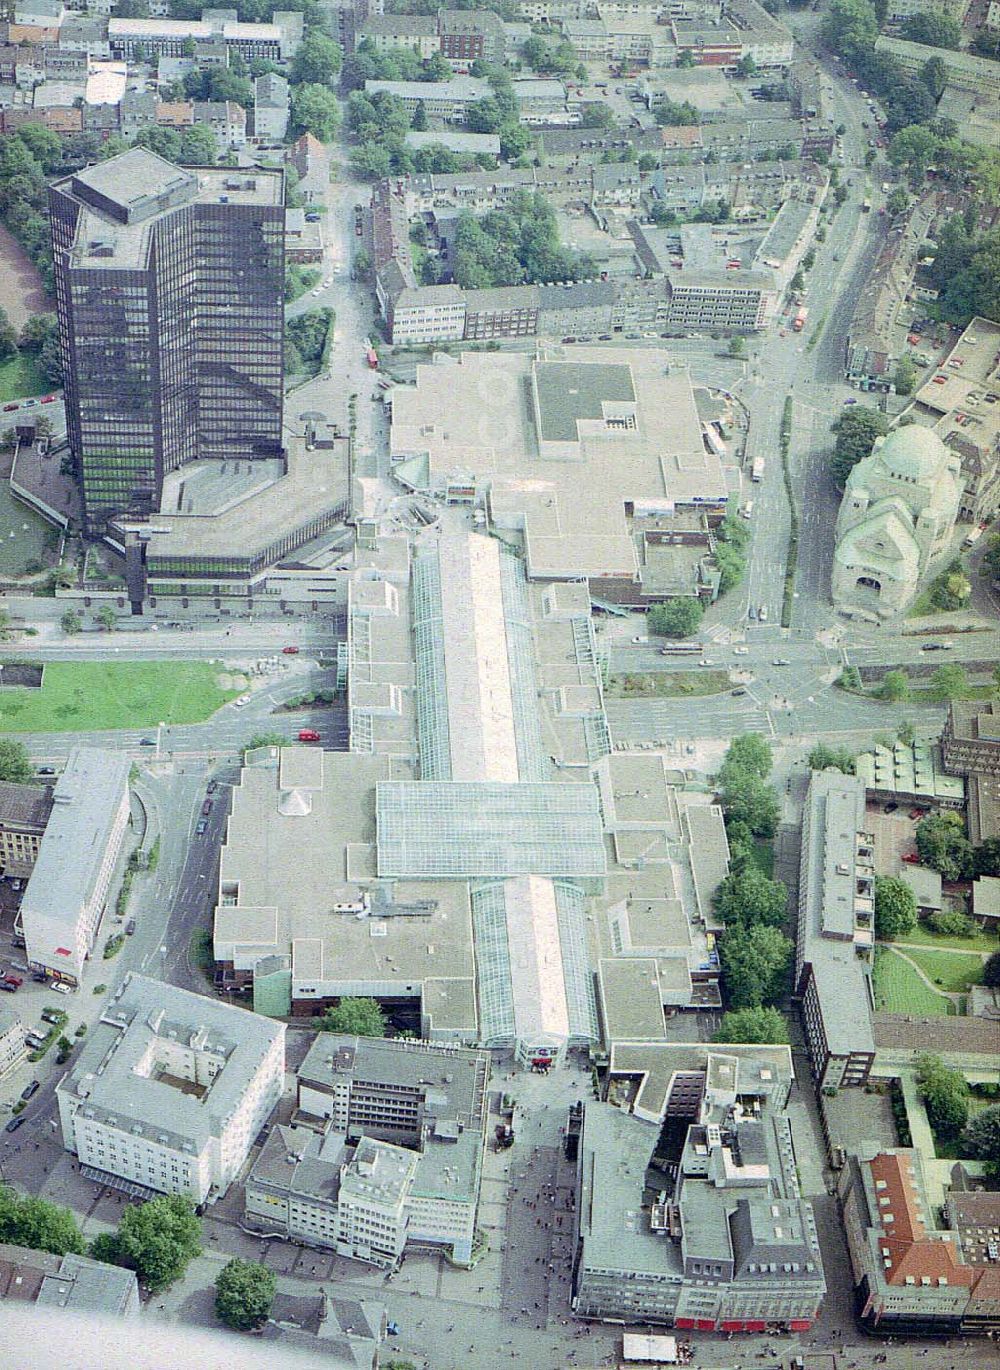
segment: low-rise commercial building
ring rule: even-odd
[[[407,1243],[447,1248],[452,1259],[462,1264],[471,1260],[481,1179],[489,1063],[485,1053],[442,1048],[421,1042],[341,1037],[320,1033],[299,1070],[295,1127],[276,1129],[247,1180],[246,1217],[254,1227],[389,1268],[399,1263]]]
[[[18,784],[2,781],[0,785],[0,876],[11,878],[25,878],[30,876],[38,856],[39,848],[53,805],[53,785]]]
[[[616,1046],[610,1059],[609,1096],[622,1099],[622,1108],[608,1103],[586,1103],[579,1143],[572,1308],[580,1318],[660,1324],[698,1331],[761,1332],[776,1325],[795,1331],[807,1331],[818,1313],[826,1288],[812,1206],[801,1197],[796,1171],[795,1145],[785,1109],[792,1066],[787,1048],[660,1046]],[[650,1201],[650,1165],[662,1179],[662,1191]]]
[[[867,1082],[876,1054],[871,1025],[872,1004],[871,969],[874,944],[874,841],[865,829],[865,786],[861,778],[829,770],[812,775],[803,816],[795,968],[795,995],[799,1002],[816,1088],[862,1086]]]
[[[95,943],[130,815],[128,757],[120,753],[82,746],[73,750],[52,792],[52,808],[18,915],[25,940],[27,960],[32,968],[77,985]]]
[[[986,1251],[981,1254],[970,1224],[958,1222],[956,1231],[938,1229],[928,1196],[920,1153],[914,1149],[898,1148],[882,1151],[862,1146],[841,1172],[838,1189],[856,1293],[858,1316],[863,1328],[874,1335],[919,1337],[988,1335],[1000,1329],[1000,1269]]]
[[[75,1314],[102,1318],[139,1316],[140,1304],[138,1281],[133,1271],[72,1253],[63,1256],[0,1242],[0,1301],[15,1300],[43,1307],[63,1309]]]
[[[245,23],[228,18],[230,11],[207,11],[210,17],[197,20],[158,18],[111,18],[108,22],[108,40],[112,55],[134,62],[140,53],[147,59],[162,56],[184,56],[192,42],[221,40],[230,51],[236,51],[247,61],[258,59],[284,62],[293,57],[301,41],[303,30],[303,19],[301,13],[276,10],[270,23]]]
[[[492,89],[487,81],[467,76],[456,76],[449,81],[439,82],[378,80],[365,80],[365,93],[370,96],[382,93],[389,94],[400,100],[408,115],[412,116],[421,105],[427,117],[453,123],[464,123],[468,106],[492,95]]]
[[[83,1175],[139,1198],[161,1193],[185,1193],[196,1203],[212,1202],[224,1194],[243,1166],[250,1149],[282,1094],[285,1025],[130,972],[110,999],[56,1091],[63,1145],[78,1157]]]

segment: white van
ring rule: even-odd
[[[749,500],[739,511],[741,517],[749,520],[751,518],[754,506],[754,500]]]

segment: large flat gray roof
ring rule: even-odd
[[[626,365],[543,362],[535,367],[535,382],[543,441],[574,442],[578,439],[578,425],[581,420],[598,420],[603,417],[603,403],[618,401],[634,402],[636,397],[630,368]]]

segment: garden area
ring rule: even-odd
[[[51,383],[42,370],[35,355],[21,352],[9,357],[0,364],[0,403],[44,395],[51,387]]]
[[[950,1000],[927,984],[902,955],[885,946],[876,946],[873,970],[873,988],[876,1012],[948,1016],[957,1012]]]
[[[58,530],[12,494],[7,480],[0,480],[0,529],[4,530],[0,542],[0,574],[10,577],[40,573],[52,561],[60,540]]]
[[[221,688],[215,666],[205,661],[57,662],[47,663],[41,688],[0,690],[0,728],[8,732],[51,732],[154,727],[160,722],[168,724],[202,723],[240,691]]]
[[[906,954],[933,983],[947,993],[966,993],[972,984],[982,983],[983,963],[981,956],[973,952],[908,948]]]

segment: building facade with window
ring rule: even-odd
[[[23,878],[29,876],[37,859],[39,848],[52,807],[52,785],[39,786],[2,781],[0,785],[0,876],[11,878]]]
[[[100,535],[114,514],[146,515],[158,511],[165,475],[197,459],[250,460],[280,457],[282,447],[284,287],[284,183],[281,171],[177,167],[143,148],[135,148],[53,183],[49,202],[69,444],[82,486],[86,529]]]
[[[169,1192],[188,1195],[196,1203],[210,1202],[224,1194],[241,1169],[254,1142],[282,1095],[285,1025],[130,972],[110,1000],[56,1092],[64,1147],[78,1157],[83,1175],[142,1199]]]

